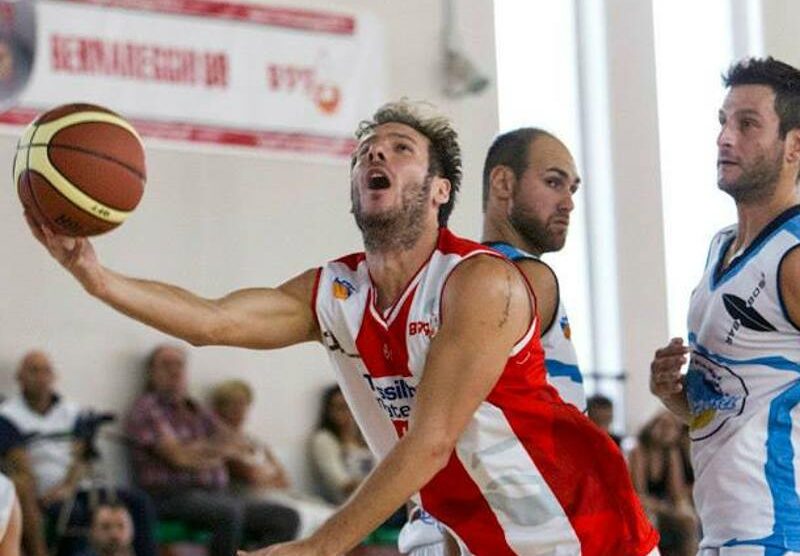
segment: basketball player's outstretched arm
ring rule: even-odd
[[[45,227],[39,225],[26,215],[33,234],[46,247],[53,257],[73,275],[87,292],[126,315],[194,345],[226,345],[262,349],[270,349],[318,339],[319,335],[316,319],[311,306],[316,270],[310,270],[291,279],[276,288],[256,288],[240,290],[219,299],[202,298],[184,289],[169,284],[124,276],[101,265],[90,242],[85,238],[74,238],[57,235]]]
[[[258,556],[277,556],[346,553],[447,465],[459,437],[481,403],[486,399],[501,375],[514,344],[523,337],[532,317],[530,298],[521,274],[507,262],[493,257],[480,256],[461,263],[449,279],[443,297],[441,327],[431,342],[422,379],[416,392],[416,403],[408,431],[337,513],[308,539],[262,549]]]

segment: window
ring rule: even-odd
[[[574,3],[570,0],[554,2],[546,0],[495,0],[495,20],[500,128],[501,132],[524,126],[539,127],[551,132],[569,147],[581,172],[580,132],[575,18]],[[556,270],[567,309],[581,369],[586,372],[594,369],[591,326],[592,316],[589,300],[588,260],[586,250],[586,223],[584,195],[579,191],[575,199],[576,207],[572,214],[568,240],[562,252],[545,255],[545,260]]]
[[[717,114],[724,95],[720,77],[733,59],[733,41],[729,0],[707,0],[700,2],[653,0],[659,120],[659,130],[669,327],[671,336],[686,337],[686,318],[690,294],[699,281],[705,262],[710,239],[717,230],[736,221],[735,207],[728,196],[716,188],[716,139],[719,129]]]

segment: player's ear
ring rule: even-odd
[[[784,142],[785,144],[785,156],[787,161],[791,164],[796,165],[800,164],[800,128],[795,128],[788,131]]]
[[[437,202],[437,205],[442,205],[448,202],[450,198],[452,186],[450,180],[442,177],[436,177],[432,185],[433,195],[434,200]]]
[[[509,167],[504,165],[496,165],[491,171],[489,177],[489,194],[501,200],[506,200],[512,198],[514,186],[516,181],[513,170]]]

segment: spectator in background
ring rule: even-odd
[[[0,556],[19,556],[22,530],[22,521],[20,505],[16,495],[14,485],[4,474],[0,473]]]
[[[622,438],[611,431],[611,426],[613,422],[614,414],[613,402],[607,397],[601,394],[596,394],[587,399],[587,417],[600,428],[608,433],[615,443],[620,447]]]
[[[298,536],[303,538],[309,535],[321,525],[334,511],[334,507],[321,500],[291,490],[291,482],[285,469],[269,447],[244,432],[244,425],[254,397],[252,388],[245,382],[240,380],[230,380],[219,384],[212,390],[211,397],[212,406],[219,420],[230,428],[230,434],[245,447],[247,453],[244,458],[228,460],[228,467],[234,488],[253,498],[265,500],[294,509],[300,516],[300,531]]]
[[[687,485],[679,444],[681,431],[680,422],[670,413],[665,411],[658,414],[643,427],[638,436],[638,444],[630,451],[629,464],[633,483],[646,510],[657,525],[661,536],[659,547],[662,556],[693,556],[697,551],[697,536],[698,522],[688,495],[690,491]]]
[[[90,463],[87,457],[87,443],[77,435],[81,411],[78,405],[62,398],[54,389],[56,375],[49,357],[42,351],[35,350],[25,354],[16,373],[21,392],[0,405],[0,415],[12,423],[23,436],[27,437],[26,446],[39,503],[50,519],[57,520],[66,502],[69,521],[67,525],[71,531],[89,527],[91,510],[88,491],[83,484]],[[156,556],[156,547],[154,539],[155,514],[150,500],[144,493],[131,489],[113,488],[113,497],[119,497],[129,509],[133,518],[136,532],[134,544],[138,556]],[[70,554],[85,550],[86,536],[72,534],[58,539],[57,553]]]
[[[127,432],[134,444],[133,457],[134,473],[139,484],[153,496],[159,517],[180,520],[211,531],[211,556],[231,556],[240,546],[245,535],[261,543],[269,544],[293,539],[297,531],[299,518],[294,510],[269,502],[238,497],[229,492],[229,475],[225,462],[246,458],[247,448],[236,438],[227,435],[209,411],[188,395],[185,350],[175,345],[160,345],[151,352],[147,365],[148,377],[146,391],[133,405],[126,424]]]
[[[89,535],[90,550],[85,556],[133,556],[132,544],[134,529],[131,517],[127,509],[124,505],[116,503],[103,503],[97,507],[93,513]]]
[[[342,504],[367,475],[374,464],[374,459],[365,442],[338,386],[333,385],[326,389],[323,394],[318,427],[310,439],[310,460],[322,497],[333,504]]]
[[[0,467],[12,482],[14,486],[21,510],[22,526],[22,542],[25,554],[29,556],[47,556],[47,548],[44,533],[41,510],[37,500],[35,479],[33,475],[31,463],[24,445],[26,439],[12,423],[0,415]]]

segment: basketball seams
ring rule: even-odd
[[[58,107],[41,115],[25,129],[17,144],[13,172],[20,197],[38,222],[45,223],[58,232],[68,235],[96,235],[114,228],[126,219],[138,204],[146,178],[143,144],[140,137],[131,124],[115,113],[102,107],[88,104],[72,104]],[[119,187],[108,189],[107,183],[119,183]]]
[[[25,180],[25,186],[26,186],[31,199],[35,206],[36,211],[36,216],[46,222],[42,222],[52,229],[60,229],[60,226],[57,225],[42,207],[42,203],[37,197],[36,191],[32,184],[30,175],[36,172],[32,170],[26,170],[24,174]]]
[[[121,127],[133,135],[140,144],[143,142],[133,126],[123,119],[115,114],[102,112],[93,111],[91,112],[80,112],[66,115],[54,120],[37,125],[37,131],[41,130],[44,135],[41,137],[36,137],[38,143],[39,141],[47,143],[60,131],[78,124],[89,123],[105,123]]]
[[[50,143],[33,143],[27,146],[32,147],[45,148],[47,149],[54,148],[73,151],[91,155],[98,158],[114,163],[128,171],[144,182],[146,180],[146,176],[138,170],[130,165],[123,162],[112,156],[86,148],[66,144]]]
[[[131,211],[121,211],[108,206],[91,197],[72,184],[51,162],[48,156],[46,147],[29,148],[29,156],[33,158],[39,173],[56,189],[66,197],[72,203],[88,214],[107,222],[119,224],[127,218]],[[29,169],[31,159],[29,158]]]

